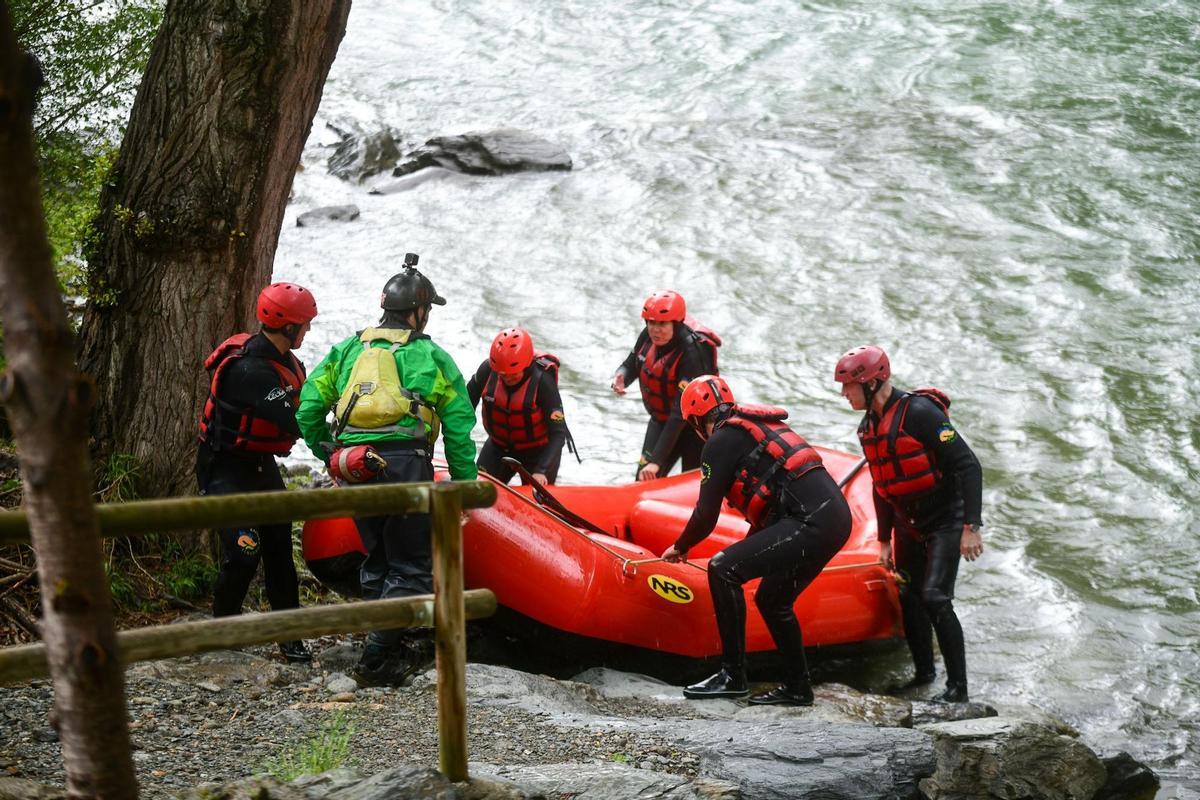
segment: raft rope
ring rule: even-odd
[[[515,492],[513,493],[519,497],[543,510],[560,520],[568,530],[585,539],[594,546],[607,553],[620,562],[622,575],[628,578],[636,577],[640,565],[662,562],[662,557],[643,559],[630,559],[601,542],[594,539],[587,533],[581,530],[550,506]],[[865,568],[884,565],[882,561],[876,561],[830,567],[825,567],[821,573]],[[838,483],[839,488],[844,488],[868,461],[863,457]],[[539,488],[557,505],[572,516],[578,517],[544,488],[535,485],[535,493]],[[682,563],[706,573],[708,572],[706,567],[685,559]],[[588,525],[595,531],[604,535],[614,535],[609,533],[589,522]],[[519,466],[515,459],[505,458],[505,462],[513,462]],[[519,470],[524,473],[524,467]]]

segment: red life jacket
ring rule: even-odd
[[[223,372],[238,359],[246,356],[245,346],[251,337],[249,333],[240,333],[226,339],[204,361],[205,369],[213,372],[208,396],[200,420],[200,440],[218,449],[231,443],[235,451],[257,453],[288,454],[298,437],[281,429],[275,423],[256,417],[253,408],[236,406],[219,398],[218,391]],[[278,373],[281,389],[290,395],[293,405],[297,405],[305,374],[302,364],[289,352],[290,368],[272,359],[265,359]]]
[[[662,354],[648,337],[636,355],[639,366],[638,378],[644,406],[653,419],[663,422],[667,420],[678,396],[682,391],[681,381],[678,374],[679,364],[686,348],[693,343],[699,346],[710,362],[709,374],[717,374],[717,349],[721,344],[721,339],[715,332],[688,317],[684,323],[684,335],[680,337],[679,345]]]
[[[747,431],[758,444],[741,463],[726,498],[732,506],[742,512],[750,523],[752,531],[760,528],[777,500],[780,486],[824,465],[820,454],[798,434],[782,421],[787,418],[787,411],[778,407],[736,404],[731,415],[715,427],[732,426]]]
[[[932,453],[919,440],[904,431],[904,424],[912,399],[919,396],[929,398],[947,415],[951,400],[943,391],[932,388],[921,388],[913,391],[895,402],[875,424],[869,414],[859,426],[858,435],[876,489],[881,496],[889,501],[914,499],[931,492],[943,476]]]
[[[488,434],[499,448],[506,450],[525,450],[543,446],[549,442],[549,427],[537,399],[542,373],[549,372],[557,384],[559,359],[550,353],[540,353],[535,356],[532,369],[527,379],[515,387],[509,388],[493,370],[485,383],[481,398],[483,405],[483,424]]]

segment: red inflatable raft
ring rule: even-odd
[[[493,507],[471,510],[464,531],[465,579],[468,588],[490,588],[501,606],[558,631],[680,656],[711,657],[721,652],[706,575],[708,558],[745,535],[747,524],[737,512],[725,509],[712,535],[691,550],[688,563],[661,563],[656,557],[676,539],[691,514],[698,492],[699,473],[695,471],[665,479],[618,486],[552,486],[552,498],[537,499],[531,487],[498,485],[498,499]],[[818,448],[835,480],[848,479],[844,489],[854,516],[854,529],[846,545],[795,604],[807,647],[841,645],[894,639],[903,633],[894,579],[880,563],[870,477],[852,455]],[[310,521],[304,531],[304,555],[316,577],[336,586],[335,571],[345,577],[346,563],[361,561],[360,544],[351,519]],[[771,651],[775,647],[752,600],[759,581],[747,583],[747,651]],[[556,513],[553,499],[565,507]]]

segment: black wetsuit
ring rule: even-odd
[[[878,539],[885,543],[894,537],[893,557],[898,575],[902,578],[900,597],[907,641],[918,677],[931,678],[935,672],[932,634],[936,633],[950,683],[966,686],[966,660],[962,628],[953,607],[954,588],[960,559],[960,544],[964,523],[981,524],[982,472],[976,456],[937,404],[925,397],[913,395],[904,422],[904,432],[918,440],[931,455],[942,477],[931,492],[912,500],[890,502],[875,492],[874,501],[878,522]],[[884,413],[908,394],[895,389],[883,408]]]
[[[792,609],[797,598],[848,540],[852,524],[850,508],[835,481],[823,467],[815,467],[783,487],[761,529],[724,549],[709,561],[708,578],[722,643],[724,666],[735,675],[744,670],[746,609],[742,585],[755,578],[763,577],[755,596],[756,604],[786,665],[788,684],[808,684],[801,629]],[[709,535],[718,520],[722,503],[741,468],[755,466],[744,463],[757,445],[748,431],[731,427],[718,427],[704,446],[701,458],[702,481],[697,505],[674,547],[684,552]]]
[[[635,478],[645,464],[652,463],[660,465],[659,477],[665,477],[680,459],[684,471],[698,467],[704,442],[684,421],[679,403],[680,390],[672,403],[668,419],[661,421],[650,416],[645,434],[639,464],[635,474]],[[715,373],[711,359],[697,343],[691,330],[676,321],[672,341],[658,350],[659,354],[670,352],[675,348],[683,348],[676,375],[676,381],[688,381],[702,375]],[[618,374],[624,375],[626,387],[631,387],[639,378],[641,366],[637,357],[649,339],[648,329],[643,328],[634,347],[618,369]]]
[[[291,523],[232,527],[218,530],[222,548],[222,558],[214,591],[214,617],[239,614],[246,594],[261,560],[267,597],[272,610],[297,608],[299,604],[297,573],[293,562]],[[223,370],[217,389],[219,398],[232,406],[252,408],[256,417],[272,422],[288,435],[300,436],[295,419],[295,408],[288,393],[280,391],[280,375],[268,362],[276,361],[291,369],[291,360],[260,332],[245,343],[245,354]],[[236,421],[227,420],[218,426],[198,445],[196,473],[201,495],[217,495],[246,492],[284,490],[285,486],[273,455],[266,453],[250,453],[232,449],[235,433],[228,425],[236,426]]]
[[[507,456],[518,460],[530,473],[545,475],[548,483],[554,484],[560,467],[563,446],[570,439],[556,378],[548,371],[531,366],[526,369],[524,380],[538,379],[536,401],[548,430],[549,439],[544,445],[523,449],[499,447],[489,435],[482,448],[476,465],[507,484],[516,472],[501,460]],[[493,371],[486,359],[466,384],[472,407],[477,407]],[[518,390],[521,384],[507,388],[510,392]],[[485,407],[484,416],[489,412]]]

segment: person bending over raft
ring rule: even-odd
[[[857,432],[874,482],[874,498],[882,561],[907,580],[901,582],[900,598],[906,638],[915,666],[915,676],[897,690],[931,684],[936,678],[931,629],[936,633],[947,674],[946,689],[937,699],[947,702],[967,702],[968,696],[964,636],[952,602],[960,555],[972,561],[982,553],[981,523],[982,475],[979,461],[948,418],[949,398],[937,389],[917,389],[910,393],[892,388],[890,366],[886,353],[876,346],[861,346],[842,355],[835,368],[835,380],[842,384],[842,394],[854,410],[866,412]]]
[[[725,498],[751,523],[746,538],[725,548],[709,561],[708,578],[723,650],[721,670],[706,680],[684,688],[684,696],[694,699],[744,696],[748,691],[745,669],[745,599],[742,586],[749,580],[763,578],[754,599],[786,666],[783,685],[750,698],[751,704],[812,705],[813,693],[806,662],[801,629],[793,608],[796,599],[848,540],[853,522],[849,506],[815,449],[783,422],[788,413],[780,407],[737,405],[727,383],[717,376],[703,376],[689,383],[682,396],[682,414],[705,442],[701,456],[701,487],[696,507],[678,540],[662,554],[663,561],[684,561],[689,549],[712,533]]]
[[[550,353],[536,353],[532,338],[528,332],[519,328],[509,328],[499,333],[493,341],[488,359],[483,361],[466,385],[473,408],[483,402],[483,424],[488,434],[477,463],[479,467],[505,483],[513,477],[514,469],[503,462],[503,458],[510,457],[519,461],[540,484],[554,484],[560,465],[563,445],[567,444],[573,453],[575,448],[566,424],[558,384],[559,359]]]
[[[637,480],[648,480],[667,475],[676,461],[682,460],[682,469],[686,471],[699,465],[702,440],[684,424],[678,401],[680,393],[690,380],[705,374],[717,374],[716,348],[722,343],[716,334],[693,321],[688,325],[684,297],[673,291],[660,291],[651,295],[643,304],[642,315],[647,325],[639,335],[634,347],[617,371],[610,387],[617,395],[624,395],[629,383],[635,380],[639,382],[643,403],[650,416],[636,473]]]

